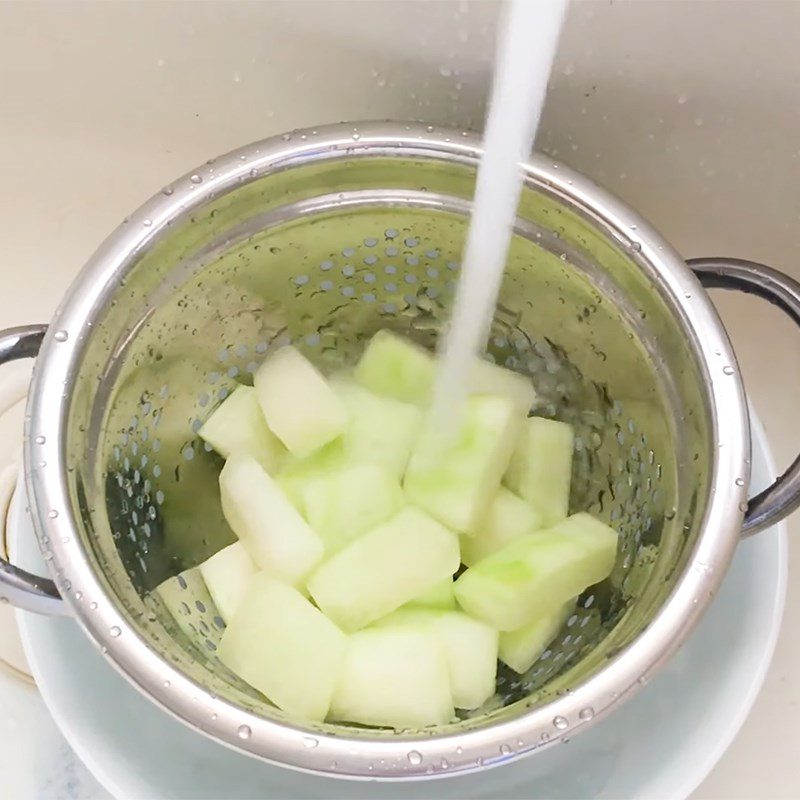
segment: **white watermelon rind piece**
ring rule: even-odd
[[[344,466],[338,469],[315,474],[306,481],[298,484],[297,488],[305,518],[324,543],[326,558],[334,555],[362,534],[394,516],[407,503],[398,480],[378,464],[363,463]]]
[[[250,455],[257,459],[268,473],[274,474],[281,466],[287,455],[286,448],[270,430],[263,416],[254,387],[240,385],[218,406],[198,431],[199,436],[225,459],[236,453]]]
[[[432,399],[438,364],[435,354],[412,341],[389,330],[385,329],[377,332],[369,342],[356,367],[354,375],[357,382],[376,394],[425,407]],[[530,377],[476,356],[467,379],[469,394],[497,394],[505,396],[512,400],[522,413],[527,413],[536,403],[536,393]]]
[[[559,632],[575,608],[575,597],[571,599],[554,610],[546,609],[537,614],[535,618],[522,627],[515,630],[500,633],[499,642],[499,659],[519,674],[525,674],[534,664]]]
[[[385,329],[374,334],[363,353],[356,367],[354,376],[359,383],[374,393],[412,404],[425,405],[430,399],[436,368],[435,358],[431,352],[411,341]]]
[[[409,500],[452,529],[469,535],[476,534],[499,487],[514,448],[518,431],[524,419],[517,406],[508,398],[489,395],[475,395],[466,400],[461,420],[452,442],[444,441],[440,426],[429,417],[412,454],[405,475],[403,486]]]
[[[423,593],[406,603],[403,607],[409,609],[418,608],[444,610],[455,610],[457,606],[454,591],[454,583],[452,578],[448,578],[440,581]]]
[[[258,573],[250,581],[239,606],[228,624],[218,649],[220,660],[233,672],[264,695],[286,713],[304,720],[321,721],[327,716],[333,694],[340,677],[347,646],[347,637],[334,624],[295,589],[262,573]]]
[[[535,531],[541,527],[541,517],[531,505],[501,485],[492,500],[487,511],[474,536],[465,536],[461,538],[461,548],[462,564],[470,566],[500,550],[516,538]]]
[[[449,577],[457,570],[460,560],[457,536],[419,509],[408,506],[386,522],[363,534],[319,567],[307,580],[308,590],[320,609],[345,631],[356,631],[385,616],[430,588],[436,583]]]
[[[373,626],[350,635],[339,682],[333,697],[328,717],[330,721],[348,722],[400,730],[416,730],[453,721],[454,713],[448,665],[443,649],[433,633],[427,630],[388,626]]]
[[[350,463],[374,463],[384,467],[400,479],[404,472],[421,425],[422,413],[418,406],[389,397],[377,395],[348,378],[337,376],[331,379],[331,384],[347,409],[349,419],[342,436],[343,457]]]
[[[219,551],[197,567],[222,618],[227,623],[234,613],[240,602],[250,579],[258,570],[243,544],[237,541]]]
[[[614,530],[585,513],[577,513],[552,528],[519,537],[501,550],[467,569],[455,582],[455,592],[458,603],[469,614],[488,623],[501,631],[512,631],[528,623],[543,609],[550,609],[565,603],[588,587],[609,577],[616,559],[618,536]]]
[[[480,707],[495,693],[498,653],[498,632],[493,628],[459,611],[452,611],[429,609],[411,609],[404,607],[385,618],[378,625],[405,626],[411,629],[431,630],[438,644],[443,648],[447,660],[450,677],[450,683],[454,707],[464,710],[473,710]]]
[[[529,503],[539,515],[543,526],[549,527],[566,518],[568,512],[574,444],[574,431],[568,423],[537,417],[528,417],[521,429],[518,441],[510,460],[504,479],[505,485]]]
[[[287,346],[274,351],[254,373],[254,385],[261,409],[268,426],[294,456],[303,457],[310,455],[339,436],[345,429],[348,417],[346,409],[323,375],[295,347]]]
[[[321,538],[307,523],[293,505],[280,485],[250,456],[233,455],[226,462],[219,479],[223,512],[226,520],[260,570],[291,584],[297,584],[305,578],[322,559],[324,548]]]

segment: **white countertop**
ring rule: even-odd
[[[480,119],[496,4],[336,2],[78,3],[68,1],[0,4],[0,327],[47,320],[77,270],[106,233],[153,191],[212,155],[292,127],[341,119],[422,117],[431,122],[476,125]],[[652,220],[685,255],[733,255],[765,261],[800,278],[800,104],[796,93],[800,83],[800,3],[601,3],[574,4],[564,35],[539,145],[606,185]],[[800,741],[800,591],[791,577],[783,632],[765,688],[737,740],[695,796],[698,800],[799,797],[800,785],[795,763]],[[718,302],[742,365],[751,399],[763,419],[779,465],[787,465],[800,448],[796,409],[800,388],[800,333],[776,311],[752,298],[724,296]],[[792,548],[791,575],[800,576],[800,550]],[[790,532],[800,536],[800,518],[790,521]]]

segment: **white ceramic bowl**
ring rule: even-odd
[[[571,798],[662,798],[676,800],[688,796],[710,771],[742,725],[761,686],[773,652],[781,619],[786,587],[786,536],[784,523],[741,543],[718,597],[686,645],[649,686],[605,720],[563,746],[553,747],[524,760],[486,772],[435,782],[436,797]],[[420,786],[346,782],[304,775],[251,759],[198,735],[153,706],[113,670],[71,620],[47,618],[18,611],[26,652],[42,695],[67,739],[102,784],[117,798],[210,800],[223,797],[233,800],[257,797],[387,798],[419,796]],[[22,503],[12,509],[16,562],[33,571],[42,565]],[[775,472],[761,427],[754,418],[753,490],[766,486]]]

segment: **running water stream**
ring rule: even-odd
[[[444,341],[433,401],[433,417],[441,428],[452,428],[466,396],[470,363],[484,350],[490,331],[511,239],[523,178],[521,165],[531,152],[545,99],[548,81],[566,6],[566,0],[509,0],[497,43],[493,83],[484,136],[484,153],[479,166],[470,222],[450,327]]]

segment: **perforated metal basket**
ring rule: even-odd
[[[740,534],[749,477],[749,431],[741,380],[727,338],[700,283],[675,252],[633,211],[563,166],[536,156],[525,166],[527,180],[488,350],[491,359],[532,377],[542,402],[536,413],[569,421],[577,431],[571,510],[585,509],[614,525],[621,535],[617,563],[610,579],[586,591],[558,637],[524,677],[500,668],[496,694],[483,708],[439,729],[404,733],[293,720],[227,672],[214,654],[223,625],[203,589],[183,581],[180,625],[147,593],[163,580],[203,560],[234,539],[221,513],[217,480],[222,461],[196,437],[199,426],[238,382],[248,383],[266,352],[291,341],[325,370],[353,362],[376,329],[391,328],[433,349],[449,314],[481,145],[471,134],[400,124],[370,123],[295,132],[227,154],[165,188],[122,224],[98,250],[59,309],[46,336],[42,325],[6,332],[0,339],[0,361],[39,353],[27,418],[26,477],[38,539],[56,584],[4,565],[0,574],[7,598],[27,608],[74,614],[104,653],[145,695],[207,735],[278,764],[335,775],[398,778],[459,773],[505,761],[571,735],[633,692],[683,641],[718,586]],[[765,266],[718,260],[695,265],[716,284],[754,288],[800,318],[797,285]],[[760,528],[797,506],[797,465],[782,481],[752,503],[747,525]]]

